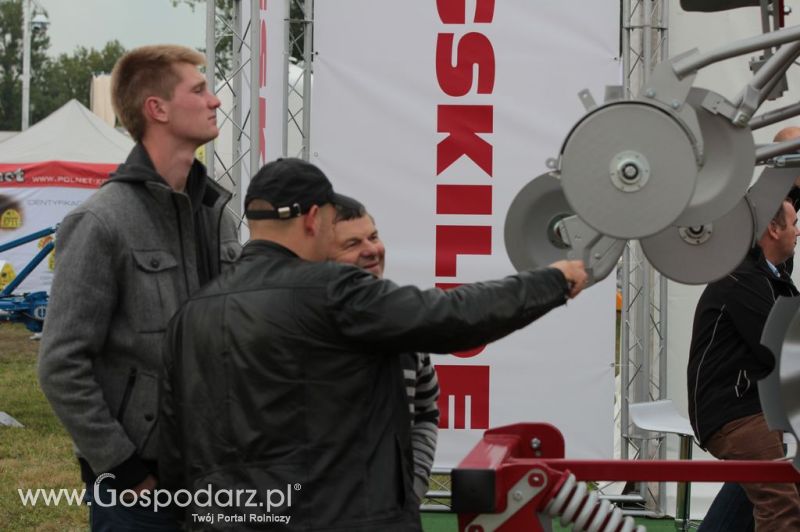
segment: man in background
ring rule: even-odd
[[[411,434],[413,458],[414,494],[420,502],[427,492],[435,455],[440,412],[438,406],[439,388],[435,370],[427,353],[411,353],[400,354],[402,374],[409,401],[409,411],[411,418]],[[385,263],[385,246],[380,238],[372,216],[361,203],[354,206],[336,205],[336,214],[334,220],[334,242],[330,257],[335,261],[360,267],[368,271],[380,279],[383,278]]]
[[[725,277],[708,285],[701,296],[695,312],[688,368],[689,416],[699,444],[720,460],[774,460],[784,457],[782,434],[767,427],[760,403],[757,381],[768,375],[774,366],[774,356],[760,343],[763,326],[778,296],[797,296],[798,292],[788,274],[781,265],[793,255],[798,234],[797,214],[788,197],[782,203],[762,236],[737,269]],[[800,530],[800,497],[794,484],[741,484],[752,505],[756,531]]]
[[[731,482],[726,482],[714,499],[703,521],[698,529],[698,532],[751,532],[756,529],[753,515],[753,506],[741,485]],[[789,126],[780,130],[773,139],[774,142],[786,142],[800,137],[800,127]],[[798,178],[788,195],[795,211],[800,210],[800,188],[798,188]],[[776,267],[790,276],[793,270],[793,255]]]

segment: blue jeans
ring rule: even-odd
[[[741,486],[737,483],[727,482],[723,486],[712,503],[697,532],[754,532],[753,506]]]
[[[173,513],[167,508],[160,508],[155,512],[152,508],[138,505],[128,507],[120,503],[118,495],[101,483],[98,492],[102,504],[98,504],[94,497],[95,483],[87,484],[84,500],[89,506],[91,532],[177,532],[181,530],[180,524]],[[115,500],[116,496],[116,504],[112,505],[110,503]]]

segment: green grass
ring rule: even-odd
[[[14,531],[30,530],[53,531],[87,530],[87,516],[86,507],[61,505],[49,507],[38,505],[34,508],[22,506],[17,490],[30,488],[59,489],[79,489],[83,488],[70,439],[52,412],[38,385],[36,377],[36,357],[38,342],[30,340],[31,333],[21,326],[2,324],[0,328],[0,411],[5,411],[23,424],[24,428],[0,427],[0,529]]]
[[[24,428],[0,427],[0,531],[84,531],[88,529],[88,515],[85,507],[68,505],[23,507],[16,489],[82,489],[78,467],[73,454],[71,440],[52,412],[38,385],[36,374],[36,361],[38,342],[30,340],[31,334],[21,326],[2,324],[0,328],[0,411],[5,411],[23,424]],[[457,532],[457,520],[455,514],[441,513],[424,513],[422,519],[425,532]],[[671,519],[655,520],[636,519],[639,524],[646,524],[648,531],[674,531],[674,524]],[[569,530],[554,523],[553,532]]]

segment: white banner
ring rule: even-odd
[[[408,1],[386,0],[316,0],[314,18],[315,51],[311,159],[331,177],[337,190],[362,200],[374,216],[388,251],[387,276],[397,282],[440,287],[500,277],[513,271],[504,247],[503,228],[507,207],[524,184],[546,171],[545,159],[557,155],[562,141],[583,110],[576,93],[587,86],[600,101],[606,84],[620,84],[619,45],[619,3],[615,0],[586,2],[495,0]],[[434,357],[442,389],[442,421],[436,466],[451,467],[459,462],[487,428],[525,421],[551,422],[565,434],[567,457],[607,458],[612,456],[613,416],[615,285],[613,278],[600,283],[564,308],[554,311],[531,326],[476,353]]]

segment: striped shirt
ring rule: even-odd
[[[411,353],[401,356],[401,364],[403,368],[404,380],[409,403],[409,409],[411,420],[411,433],[413,456],[414,492],[420,500],[424,497],[428,487],[431,470],[433,465],[438,433],[439,411],[438,405],[439,387],[434,367],[431,363],[429,355],[424,353]]]

